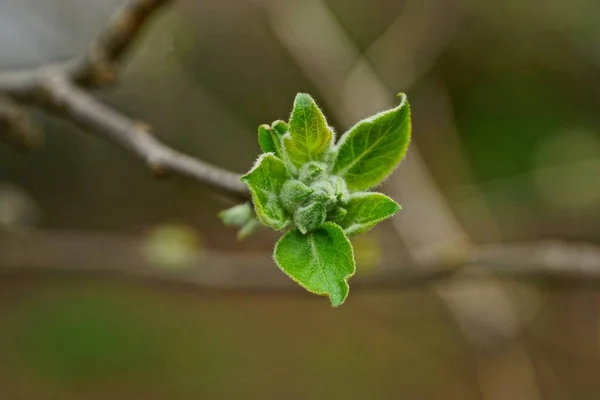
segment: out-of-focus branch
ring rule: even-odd
[[[144,26],[151,16],[165,5],[173,0],[132,0],[125,3],[115,14],[109,23],[98,36],[84,56],[70,62],[67,66],[69,74],[76,83],[97,86],[101,86],[115,81],[118,73],[118,63],[131,45],[138,37]]]
[[[31,116],[24,107],[18,104],[7,97],[0,97],[0,140],[19,150],[25,151],[38,146],[43,142],[43,136],[40,130],[32,120]]]
[[[150,134],[149,127],[144,123],[132,120],[100,102],[92,96],[57,74],[48,78],[44,85],[46,99],[48,106],[57,111],[63,113],[71,120],[76,122],[117,144],[121,147],[133,154],[148,166],[154,174],[176,173],[196,180],[217,190],[241,199],[245,199],[247,195],[247,188],[240,182],[239,175],[216,167],[176,151],[164,145]]]
[[[298,286],[283,274],[275,273],[271,257],[267,254],[254,254],[195,250],[189,259],[196,260],[191,264],[180,267],[161,267],[144,253],[145,242],[141,238],[119,234],[106,234],[83,232],[34,231],[26,233],[0,233],[0,273],[20,273],[30,271],[47,271],[75,273],[103,273],[148,278],[162,282],[182,283],[201,288],[223,290],[280,291],[299,290]],[[413,289],[426,284],[442,284],[453,281],[478,283],[486,280],[492,274],[500,278],[516,280],[531,283],[549,283],[565,287],[600,286],[600,248],[588,244],[547,241],[488,245],[476,249],[465,259],[436,259],[425,269],[414,268],[414,261],[408,258],[383,261],[377,269],[366,274],[359,274],[352,282],[352,289]]]
[[[93,43],[86,54],[63,63],[45,65],[35,69],[4,72],[0,72],[0,93],[22,101],[26,101],[77,123],[114,142],[140,159],[156,174],[175,173],[194,179],[236,199],[248,199],[247,188],[239,181],[239,175],[213,166],[169,148],[153,137],[148,126],[127,117],[100,102],[84,91],[81,87],[96,87],[115,82],[118,70],[118,63],[137,37],[145,22],[162,6],[171,0],[130,0],[117,11],[107,26]],[[0,124],[3,120],[9,128],[4,130],[14,139],[21,139],[16,143],[26,143],[31,136],[26,111],[11,104],[9,108],[0,104]]]
[[[137,39],[142,28],[152,15],[172,0],[128,0],[123,6],[116,11],[107,25],[100,33],[84,55],[59,63],[51,63],[34,68],[9,71],[0,71],[0,92],[18,96],[28,96],[38,91],[41,82],[50,70],[63,75],[69,79],[83,86],[100,86],[112,83],[116,80],[118,71],[118,64],[122,57]]]

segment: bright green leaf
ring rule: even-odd
[[[349,291],[348,280],[355,272],[355,264],[352,246],[341,228],[336,223],[326,222],[322,227],[305,235],[298,230],[289,231],[277,242],[274,253],[274,258],[279,267],[292,279],[307,290],[318,295],[329,295],[332,306],[337,307],[345,301]]]
[[[380,113],[361,121],[344,134],[337,146],[338,152],[333,173],[344,177],[349,189],[354,191],[365,190],[380,183],[394,170],[406,153],[411,138],[411,129],[410,108],[406,96],[402,95],[402,99],[400,105],[390,110]]]
[[[240,179],[250,188],[255,211],[261,223],[276,230],[283,230],[290,222],[284,209],[279,200],[279,195],[284,184],[288,177],[284,163],[272,154],[268,153],[260,156],[255,165],[250,172]]]
[[[363,193],[352,194],[346,205],[347,214],[340,224],[344,231],[349,236],[353,236],[365,232],[369,230],[378,223],[392,216],[396,213],[401,210],[401,206],[390,198],[380,193]]]
[[[300,168],[303,164],[309,161],[321,161],[325,153],[331,146],[333,135],[332,131],[328,126],[324,115],[311,97],[307,94],[300,93],[296,96],[292,113],[289,125],[289,133],[284,135],[283,140],[283,146],[287,156],[291,162],[296,168]]]

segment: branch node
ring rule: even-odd
[[[166,164],[161,156],[150,156],[147,161],[147,165],[151,172],[154,177],[160,179],[168,177],[171,175],[169,170]]]
[[[133,126],[133,130],[141,134],[150,134],[152,130],[151,125],[143,121],[135,121],[134,125]]]
[[[90,54],[89,59],[88,75],[86,79],[88,84],[91,86],[96,87],[110,86],[116,83],[118,79],[118,66],[107,57],[99,50],[95,50]]]
[[[43,146],[44,138],[42,131],[32,119],[29,112],[22,106],[6,98],[0,98],[0,140],[20,151],[28,151]]]

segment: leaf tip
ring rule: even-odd
[[[329,295],[330,301],[330,303],[333,308],[337,308],[344,304],[348,296],[349,290],[347,283],[346,284],[346,290],[344,293],[338,294],[331,294]]]
[[[314,102],[314,99],[309,94],[305,93],[298,93],[295,97],[294,103],[297,104],[303,105],[307,105]]]

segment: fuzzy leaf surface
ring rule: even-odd
[[[333,173],[345,178],[348,188],[353,191],[366,190],[381,183],[397,166],[405,155],[410,141],[411,129],[410,108],[405,96],[403,96],[401,102],[397,107],[375,115],[359,122],[346,133],[342,137],[337,146],[337,153]]]
[[[289,123],[289,133],[284,135],[283,140],[283,145],[285,153],[292,164],[297,168],[299,168],[309,161],[319,161],[323,158],[325,151],[330,148],[333,138],[332,130],[328,126],[325,117],[311,96],[307,94],[300,93],[296,96],[291,117]]]
[[[340,223],[346,235],[351,236],[366,232],[380,222],[392,216],[401,210],[401,206],[389,197],[379,193],[367,193],[363,192],[351,195],[349,200],[345,206],[347,213]]]
[[[355,272],[355,266],[353,250],[349,240],[344,233],[341,227],[334,223],[328,221],[320,228],[305,235],[296,229],[288,232],[276,243],[274,258],[278,266],[291,278],[307,290],[316,294],[329,296],[332,306],[337,307],[345,301],[349,291],[348,280]]]
[[[279,199],[279,195],[284,184],[288,177],[284,163],[278,158],[271,153],[267,153],[260,156],[252,170],[240,179],[249,187],[251,193],[255,211],[261,223],[276,230],[283,230],[290,222],[282,205]]]

